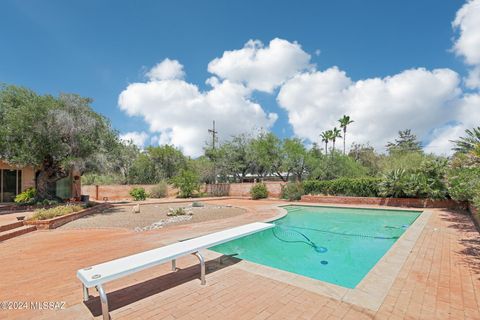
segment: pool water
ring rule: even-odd
[[[210,250],[227,255],[233,255],[238,258],[349,288],[354,288],[365,276],[421,213],[420,211],[365,209],[290,205],[283,207],[289,212],[286,216],[272,222],[277,226],[273,228],[210,248]]]

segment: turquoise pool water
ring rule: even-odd
[[[238,258],[335,284],[349,288],[354,288],[416,219],[422,211],[386,210],[307,206],[284,206],[289,213],[284,217],[273,222],[276,227],[210,248],[211,250],[227,255],[233,255]]]

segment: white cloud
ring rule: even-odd
[[[350,115],[355,122],[350,126],[347,132],[347,147],[354,141],[364,143],[369,142],[380,151],[384,150],[385,144],[396,137],[399,130],[410,128],[421,138],[429,136],[431,130],[442,126],[452,119],[455,112],[454,107],[460,93],[458,74],[449,69],[438,69],[429,71],[422,68],[407,70],[393,76],[382,78],[374,78],[357,81],[352,81],[345,72],[334,67],[323,71],[318,71],[301,74],[286,82],[281,89],[277,98],[280,106],[287,110],[290,122],[297,136],[314,141],[319,141],[318,135],[323,131],[338,125],[338,119],[344,114]]]
[[[127,142],[131,142],[141,148],[144,146],[146,141],[148,137],[148,133],[141,131],[143,132],[129,132],[120,135],[120,139],[123,141]]]
[[[260,105],[249,100],[250,90],[243,85],[226,80],[222,82],[217,81],[211,91],[201,92],[197,86],[178,79],[159,80],[158,78],[151,78],[148,82],[131,84],[120,94],[118,103],[121,109],[131,116],[142,116],[149,125],[150,131],[160,134],[153,142],[172,144],[182,149],[187,155],[194,156],[201,155],[205,144],[210,138],[207,130],[212,126],[212,120],[215,120],[221,138],[228,138],[233,135],[250,131],[261,128],[269,129],[277,119],[277,115],[272,113],[266,114]]]
[[[276,38],[274,38],[266,48],[261,41],[255,40],[248,41],[242,49],[224,52],[222,58],[217,58],[211,61],[208,66],[208,71],[223,79],[245,84],[249,89],[262,91],[270,93],[288,79],[298,73],[310,67],[310,55],[305,52],[298,43]]]
[[[456,17],[452,24],[454,28],[459,31],[459,35],[454,44],[453,49],[456,54],[464,58],[467,64],[473,67],[466,81],[466,85],[471,88],[480,88],[480,6],[480,0],[472,0],[464,4],[461,9],[457,12]]]
[[[165,59],[146,73],[148,78],[146,82],[131,83],[120,95],[118,102],[121,109],[131,116],[141,116],[150,127],[152,144],[172,144],[183,149],[187,155],[196,156],[201,155],[206,141],[211,140],[207,130],[211,127],[212,119],[216,121],[221,138],[226,139],[233,135],[262,128],[269,130],[277,118],[277,114],[265,112],[260,105],[250,98],[254,90],[272,93],[280,87],[277,99],[279,106],[287,111],[290,124],[298,137],[319,142],[319,133],[338,125],[338,119],[345,114],[350,115],[355,122],[348,128],[347,146],[354,142],[369,143],[383,152],[385,144],[395,138],[399,130],[410,128],[421,139],[427,142],[426,151],[437,153],[450,153],[451,144],[447,140],[456,139],[466,129],[477,125],[480,118],[480,94],[464,95],[460,88],[460,76],[450,69],[427,70],[423,68],[411,69],[383,78],[371,78],[354,81],[343,71],[335,66],[322,71],[316,69],[310,62],[311,57],[297,43],[275,38],[265,47],[260,41],[249,40],[242,49],[223,52],[222,56],[211,61],[207,69],[213,75],[204,82],[212,88],[202,92],[197,85],[186,82],[183,67],[177,60]],[[456,54],[462,56],[472,66],[470,76],[465,82],[469,87],[480,87],[480,61],[479,32],[472,32],[478,28],[478,6],[480,0],[474,0],[466,4],[458,13],[453,26],[461,31],[454,47]],[[146,137],[136,139],[144,145]]]
[[[439,154],[446,154],[448,155],[452,153],[453,144],[450,140],[456,140],[461,136],[465,136],[465,129],[470,129],[474,127],[478,127],[480,123],[480,94],[469,94],[460,98],[457,102],[454,108],[455,110],[455,116],[452,118],[455,120],[455,124],[447,126],[434,130],[432,135],[434,137],[424,149],[428,152]]]
[[[465,84],[468,88],[472,88],[472,89],[476,88],[480,88],[480,65],[479,65],[469,70],[468,76],[465,80]]]
[[[171,60],[167,58],[161,62],[156,65],[150,70],[145,74],[149,79],[153,81],[158,80],[165,80],[182,79],[186,76],[183,70],[183,66],[176,60]]]

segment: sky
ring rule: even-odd
[[[130,139],[140,146],[173,144],[192,157],[200,155],[209,136],[207,131],[215,119],[220,140],[224,141],[237,134],[272,131],[281,137],[298,137],[308,145],[320,141],[319,134],[338,125],[338,119],[345,113],[354,120],[347,132],[347,147],[354,143],[368,143],[383,153],[385,144],[395,138],[399,130],[410,129],[418,136],[427,152],[451,154],[451,139],[456,139],[468,128],[480,126],[480,0],[464,1],[413,0],[393,1],[376,0],[298,1],[54,1],[7,1],[0,2],[0,82],[28,87],[41,94],[75,93],[93,98],[93,109],[109,118],[124,139]]]

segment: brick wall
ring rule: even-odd
[[[401,207],[435,208],[448,208],[452,209],[459,208],[465,208],[467,204],[451,200],[435,200],[427,199],[405,198],[386,198],[364,197],[352,197],[330,196],[310,195],[306,195],[301,197],[301,202],[326,203],[351,204],[379,205]]]

